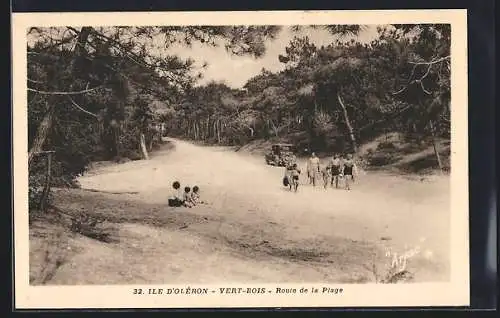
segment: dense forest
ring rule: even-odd
[[[400,25],[385,29],[379,28],[379,38],[366,45],[352,40],[344,42],[338,39],[328,46],[317,47],[309,41],[308,37],[296,37],[290,42],[283,55],[277,57],[281,63],[287,64],[285,70],[275,73],[263,69],[261,73],[248,81],[242,90],[231,89],[221,82],[192,88],[176,106],[168,119],[172,134],[209,143],[244,144],[252,140],[263,138],[282,138],[299,143],[310,149],[348,151],[356,152],[359,144],[386,131],[399,131],[421,139],[434,135],[449,137],[450,67],[449,42],[450,30],[448,25],[411,26]]]
[[[312,149],[319,152],[339,151],[358,152],[360,145],[383,133],[398,132],[413,142],[433,145],[439,167],[443,168],[435,140],[450,138],[450,25],[390,25],[377,27],[378,36],[370,43],[360,43],[356,37],[365,27],[356,25],[289,27],[294,30],[323,28],[331,34],[331,45],[318,47],[306,36],[296,36],[276,59],[285,66],[282,71],[274,72],[263,69],[260,74],[248,80],[242,89],[235,89],[219,82],[197,85],[204,72],[193,65],[195,61],[155,53],[176,45],[190,46],[195,42],[210,46],[223,46],[229,54],[259,58],[266,53],[266,43],[276,38],[283,27],[273,26],[165,27],[89,27],[31,28],[28,32],[28,120],[30,184],[30,203],[40,201],[45,174],[47,156],[43,151],[55,151],[52,163],[52,185],[73,186],[75,177],[84,172],[91,162],[101,160],[146,159],[159,143],[165,127],[168,135],[210,144],[231,145],[244,145],[257,140],[277,140],[294,142],[301,149]]]

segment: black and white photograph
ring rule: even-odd
[[[120,18],[118,13],[42,16],[25,14],[22,26],[15,31],[23,36],[17,58],[25,60],[16,70],[14,103],[18,142],[16,178],[26,187],[15,194],[21,202],[16,209],[16,271],[16,281],[44,296],[43,288],[76,288],[121,287],[124,299],[174,306],[172,297],[185,297],[184,306],[214,299],[211,305],[226,306],[275,300],[272,306],[291,306],[310,303],[333,306],[358,297],[360,288],[425,288],[423,299],[438,299],[448,292],[468,294],[468,284],[464,290],[422,287],[431,284],[459,287],[456,276],[468,282],[466,94],[455,79],[466,85],[466,51],[463,38],[452,50],[455,28],[449,17],[440,22],[437,14],[422,22],[387,18],[398,16],[372,13],[371,19],[356,18],[330,19],[327,12],[286,20],[254,12],[248,17],[221,12],[207,18],[183,15],[162,18],[140,14],[141,18]],[[462,12],[449,14],[465,22]],[[394,298],[403,303],[413,294]]]

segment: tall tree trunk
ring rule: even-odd
[[[201,132],[200,125],[201,125],[199,121],[198,120],[195,122],[196,132],[196,140],[199,140],[201,137]]]
[[[225,121],[221,121],[219,127],[221,136],[221,140],[224,140],[225,135],[226,131],[226,123]]]
[[[212,135],[213,137],[217,137],[217,120],[216,118],[213,122],[212,129]],[[217,139],[218,141],[218,138]]]
[[[210,115],[207,116],[206,127],[205,126],[206,130],[206,134],[205,139],[209,139],[211,137],[210,130]]]
[[[217,125],[216,128],[217,134],[217,138],[219,145],[221,142],[220,130],[221,124],[220,119],[216,121]]]
[[[80,57],[86,54],[85,45],[92,30],[92,27],[82,27],[77,37],[77,43],[74,48],[74,51],[75,55],[72,61],[72,66],[71,64],[72,70],[73,72],[77,73],[81,70],[77,68],[79,63],[77,63]]]
[[[144,159],[148,160],[149,158],[148,152],[146,147],[145,136],[142,132],[140,135],[140,146],[142,154]]]
[[[194,120],[191,120],[190,123],[190,129],[191,135],[188,137],[194,140],[195,138],[195,125]]]
[[[48,106],[44,116],[37,130],[36,136],[28,155],[28,164],[31,164],[35,154],[41,150],[50,130],[52,126],[54,113],[55,113],[55,103],[52,98],[48,98],[47,106]],[[84,47],[87,41],[89,36],[92,29],[91,27],[83,27],[80,32],[78,36],[77,44],[75,47],[75,55],[72,61],[72,68],[75,69],[75,63],[80,56],[86,52]]]
[[[47,155],[47,171],[46,180],[39,206],[40,211],[45,212],[46,210],[48,198],[50,192],[51,180],[51,172],[52,156],[53,152],[48,152]]]
[[[204,120],[201,119],[199,125],[199,136],[200,140],[203,140],[204,138],[205,125]]]
[[[209,122],[208,118],[205,122],[203,130],[204,130],[204,140],[207,140],[208,139],[210,134],[209,131]]]
[[[350,122],[347,110],[345,106],[339,93],[337,93],[337,98],[340,106],[341,106],[343,113],[345,122],[348,129],[350,138],[354,152],[357,153],[358,149],[356,139],[355,137],[353,128]]]
[[[116,156],[119,157],[123,154],[122,149],[120,141],[120,126],[118,122],[117,124],[114,128],[113,126],[113,136],[114,148],[116,152]]]
[[[207,122],[205,119],[202,123],[202,140],[206,140],[207,138]]]
[[[195,120],[194,124],[195,134],[195,138],[193,139],[198,140],[199,133],[198,124],[197,120]]]
[[[150,131],[148,135],[149,135],[148,142],[148,151],[150,151],[151,152],[153,148],[153,143],[155,135],[154,135],[152,131]]]
[[[47,104],[49,104],[46,112],[37,130],[36,136],[34,140],[28,155],[28,165],[30,165],[36,154],[41,151],[44,144],[46,140],[52,126],[53,118],[56,106],[53,100],[48,99]]]
[[[206,122],[205,120],[201,120],[200,123],[200,139],[203,140],[204,140],[206,136],[205,137],[206,133]]]
[[[214,139],[217,139],[217,130],[218,120],[216,116],[213,120],[212,125],[212,127],[211,134]]]
[[[432,120],[429,120],[430,130],[431,130],[432,142],[434,151],[438,164],[441,174],[443,171],[443,166],[441,158],[439,152],[436,140],[435,132],[435,128],[433,123]]]
[[[274,132],[276,137],[280,137],[278,136],[278,132],[277,128],[274,123],[270,118],[269,121]],[[253,132],[252,135],[253,137]]]

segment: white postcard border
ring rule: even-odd
[[[16,309],[69,308],[185,308],[230,307],[345,307],[390,306],[464,306],[469,304],[469,268],[468,181],[467,56],[467,20],[466,10],[365,10],[361,11],[309,11],[211,12],[71,13],[16,13],[12,14],[13,80],[13,132],[15,263],[15,305]],[[153,286],[29,286],[28,202],[27,117],[27,88],[26,31],[30,26],[99,25],[235,25],[267,24],[276,25],[335,24],[390,24],[434,23],[450,23],[452,27],[451,61],[452,105],[451,197],[451,279],[449,283],[380,285],[376,284],[266,284],[262,285],[236,284],[222,284],[215,286],[204,286],[192,284],[180,286],[157,285]],[[277,294],[255,295],[221,295],[215,292],[204,295],[133,295],[133,288],[184,288],[188,287],[217,289],[221,287],[268,288],[285,287],[302,288],[323,287],[342,288],[343,292],[339,294],[312,294],[281,295]]]

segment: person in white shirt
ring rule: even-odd
[[[183,205],[183,195],[181,189],[180,183],[178,181],[174,181],[172,185],[172,186],[174,190],[172,194],[169,198],[168,201],[168,205],[172,207],[179,207]]]
[[[313,152],[307,163],[307,170],[310,183],[311,184],[312,182],[313,186],[315,186],[317,177],[320,172],[320,161],[319,159],[314,152]]]

